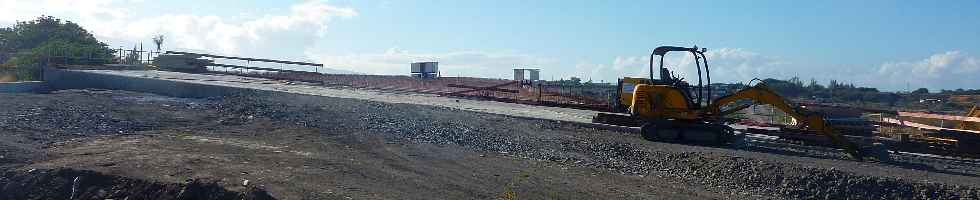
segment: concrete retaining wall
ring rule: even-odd
[[[33,92],[45,92],[49,90],[48,86],[46,82],[40,81],[26,81],[22,82],[0,82],[0,93],[12,93]]]
[[[214,97],[237,94],[268,95],[280,95],[285,96],[300,95],[304,96],[309,95],[327,98],[348,98],[393,103],[401,103],[458,108],[460,100],[455,100],[456,104],[429,104],[417,102],[402,102],[392,101],[393,98],[429,98],[429,100],[443,97],[434,97],[412,96],[397,97],[385,96],[390,94],[378,94],[377,99],[365,97],[365,94],[350,94],[362,96],[360,98],[340,96],[327,93],[313,93],[299,89],[291,91],[285,88],[274,89],[261,85],[251,85],[256,88],[246,88],[245,84],[239,87],[222,85],[211,85],[204,83],[196,83],[178,80],[180,77],[167,76],[163,79],[155,77],[146,77],[95,72],[82,70],[44,69],[44,79],[52,90],[93,88],[98,89],[123,90],[158,94],[167,96],[187,98],[201,98]],[[551,115],[533,117],[524,115],[530,112],[506,111],[511,108],[492,107],[486,107],[487,104],[498,104],[492,101],[478,104],[471,104],[470,106],[481,105],[485,107],[466,108],[473,111],[529,119],[537,119],[554,120],[592,128],[613,130],[627,132],[639,132],[637,128],[601,124],[554,118],[561,115],[568,115],[574,112],[555,112]],[[180,76],[196,76],[193,74],[183,74]],[[515,105],[515,107],[527,107],[527,105]],[[548,109],[533,111],[542,112]],[[553,109],[564,109],[562,108],[549,108]],[[168,78],[179,78],[174,80]]]
[[[253,91],[254,90],[248,89],[210,85],[182,82],[149,78],[133,77],[103,74],[80,71],[48,68],[44,70],[44,79],[48,84],[49,88],[54,90],[95,88],[100,89],[121,90],[151,93],[168,96],[187,98],[203,98],[227,95],[237,93]]]

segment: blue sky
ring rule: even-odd
[[[142,41],[148,44],[152,35],[163,34],[170,39],[163,45],[168,49],[189,49],[232,55],[305,60],[323,63],[332,68],[374,74],[405,74],[411,61],[439,61],[444,75],[456,75],[507,78],[515,66],[543,68],[542,78],[566,78],[571,76],[610,81],[622,76],[643,76],[650,50],[660,45],[699,46],[708,48],[715,80],[726,82],[747,81],[752,78],[813,78],[822,83],[834,79],[891,90],[903,90],[908,86],[935,89],[980,88],[980,25],[980,3],[976,1],[802,1],[367,1],[338,0],[328,1],[94,1],[0,1],[0,24],[8,25],[16,20],[26,20],[44,14],[70,19],[90,28],[98,37],[117,46]],[[668,63],[683,74],[692,74],[689,57],[671,56]]]

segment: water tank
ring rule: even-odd
[[[417,62],[411,64],[411,74],[413,77],[428,78],[434,78],[439,76],[438,62]]]

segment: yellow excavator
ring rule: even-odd
[[[865,156],[856,145],[834,130],[821,114],[809,111],[802,107],[795,106],[769,88],[761,81],[731,94],[713,99],[709,68],[704,48],[692,47],[662,46],[655,48],[650,57],[650,78],[625,77],[619,80],[616,105],[630,115],[603,113],[595,115],[592,122],[619,125],[640,125],[641,135],[648,140],[658,141],[720,145],[731,143],[737,138],[735,132],[726,123],[732,121],[724,116],[749,107],[751,104],[733,105],[737,102],[750,102],[756,104],[767,104],[786,113],[797,121],[800,128],[826,136],[831,142],[844,150],[858,160],[862,160]],[[664,67],[664,56],[670,52],[686,52],[692,54],[697,68],[698,81],[696,85],[689,83]],[[659,78],[653,76],[654,72],[659,72]],[[656,59],[659,67],[654,69]]]

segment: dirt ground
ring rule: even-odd
[[[522,199],[944,199],[980,199],[980,164],[970,161],[946,160],[898,156],[893,163],[858,162],[839,159],[834,153],[817,149],[780,145],[757,144],[738,149],[649,142],[633,134],[589,128],[557,121],[526,119],[440,107],[301,95],[262,93],[210,99],[185,99],[122,91],[86,90],[68,90],[45,94],[0,94],[0,168],[9,174],[0,179],[0,186],[23,184],[23,175],[63,168],[163,184],[187,183],[189,179],[215,181],[223,190],[247,193],[258,190],[276,199],[498,199],[513,196]]]

